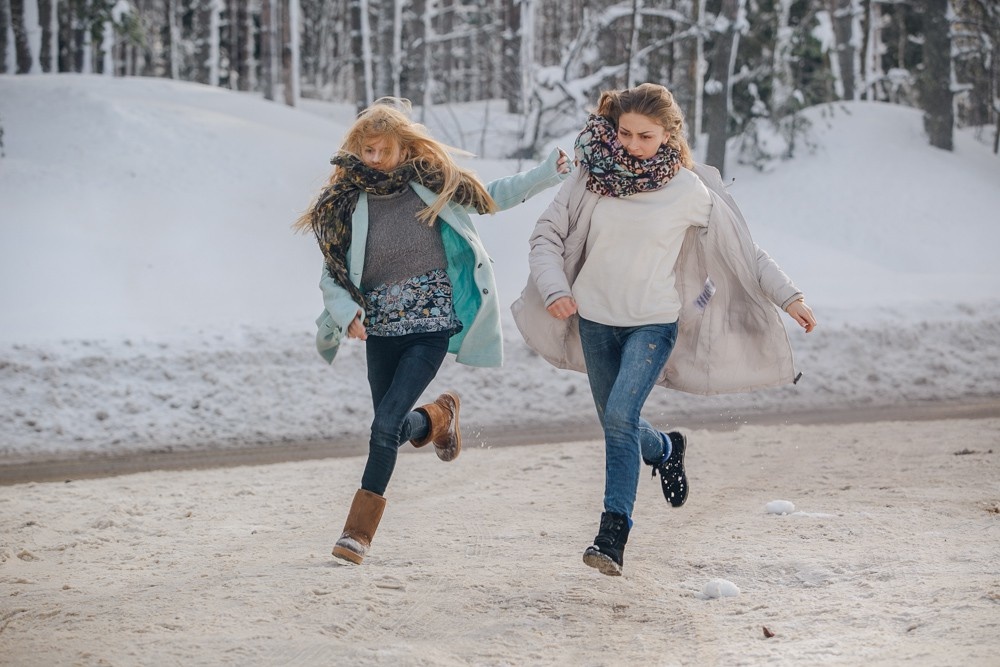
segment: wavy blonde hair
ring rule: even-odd
[[[481,205],[478,210],[483,213],[495,213],[499,208],[484,186],[472,171],[461,167],[455,161],[452,155],[469,155],[463,151],[439,142],[430,135],[426,127],[411,120],[409,114],[411,107],[409,100],[389,97],[380,99],[359,114],[357,119],[348,131],[340,149],[360,158],[362,146],[373,139],[385,138],[399,147],[401,155],[400,166],[408,162],[422,175],[439,177],[443,185],[435,201],[419,212],[419,218],[428,225],[432,224],[463,183],[472,191],[474,197]],[[298,233],[312,231],[312,211],[315,203],[291,225]],[[326,185],[327,188],[344,178],[344,169],[338,166],[333,169]]]
[[[648,118],[664,128],[669,134],[668,145],[679,151],[681,163],[687,168],[693,167],[692,153],[686,139],[686,131],[683,113],[669,90],[660,84],[644,83],[635,87],[618,91],[605,91],[601,94],[595,113],[609,119],[617,129],[620,116],[625,113],[636,113]]]

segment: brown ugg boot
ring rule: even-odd
[[[421,447],[430,442],[434,443],[437,456],[443,461],[451,461],[458,457],[461,450],[461,436],[459,426],[459,416],[460,400],[457,394],[453,392],[444,392],[432,403],[415,408],[426,415],[429,421],[428,435],[419,440],[410,440],[415,447]]]
[[[356,564],[361,564],[366,554],[381,519],[386,503],[385,497],[363,489],[358,489],[355,495],[341,536],[337,541],[332,551],[332,555]]]

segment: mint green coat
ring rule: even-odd
[[[489,367],[501,366],[503,359],[499,304],[492,264],[470,215],[474,210],[450,201],[439,215],[437,223],[440,227],[448,263],[447,272],[453,287],[453,306],[465,328],[450,339],[449,352],[455,354],[458,362],[472,366]],[[348,326],[364,305],[355,303],[347,291],[334,281],[324,267],[320,282],[325,308],[316,321],[318,328],[316,343],[319,353],[328,363],[332,363]],[[558,184],[566,178],[556,168],[560,152],[554,149],[546,160],[531,170],[492,181],[485,186],[500,210],[511,208],[544,190]],[[347,259],[347,266],[352,282],[359,287],[364,267],[366,242],[368,231],[368,205],[366,193],[361,192],[352,220],[352,240]],[[414,181],[409,185],[425,203],[431,204],[438,195]]]

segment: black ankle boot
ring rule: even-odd
[[[688,482],[684,465],[684,459],[687,443],[686,436],[676,431],[672,431],[663,436],[669,438],[671,446],[671,454],[659,462],[650,461],[643,459],[646,464],[652,466],[652,473],[654,477],[659,473],[663,495],[672,507],[681,507],[686,501],[688,497]]]
[[[601,516],[600,528],[593,544],[586,549],[583,557],[584,563],[599,570],[603,574],[611,576],[620,576],[622,571],[624,549],[630,530],[630,523],[627,515],[611,512],[604,512]]]

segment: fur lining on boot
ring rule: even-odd
[[[355,495],[341,536],[337,541],[332,551],[332,555],[356,564],[361,564],[369,548],[383,513],[386,502],[385,498],[379,495],[363,489],[358,489]]]
[[[338,539],[332,552],[332,555],[356,564],[361,564],[369,548],[362,544],[345,533]]]

